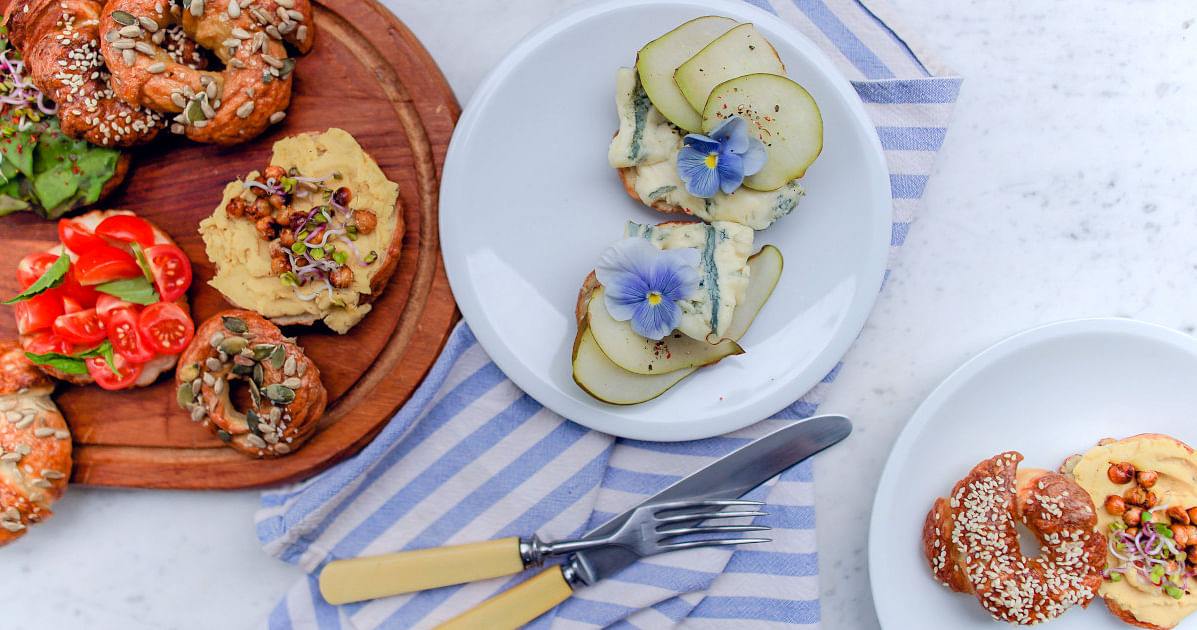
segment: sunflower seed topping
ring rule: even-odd
[[[296,27],[296,23],[288,21],[282,21],[277,27],[278,31],[283,34],[288,34],[293,31]]]
[[[214,386],[215,380],[215,376],[209,372],[205,372],[202,378],[203,385],[210,387]]]
[[[263,438],[255,434],[250,433],[246,437],[247,441],[252,445],[258,448],[266,448],[267,444]]]
[[[26,415],[20,420],[15,423],[15,427],[20,430],[22,430],[30,426],[34,420],[34,416]]]
[[[274,113],[269,117],[269,121],[271,124],[275,124],[283,120],[286,116],[286,111],[279,111]]]
[[[197,17],[201,17],[204,11],[205,6],[203,0],[192,0],[190,4],[190,12],[192,16]]]
[[[6,453],[0,456],[0,462],[14,463],[20,461],[22,454],[14,452],[12,453]]]
[[[39,427],[34,430],[34,435],[39,438],[43,438],[52,436],[55,432],[54,428],[44,427]]]
[[[142,29],[137,24],[122,27],[118,32],[121,36],[131,38],[139,38],[142,34]]]
[[[210,370],[214,371],[219,370],[222,366],[221,361],[215,357],[209,357],[205,362],[205,367]]]
[[[67,476],[65,474],[59,471],[51,469],[46,469],[42,471],[42,478],[52,480],[57,480],[65,478]]]
[[[245,67],[245,64],[241,60],[236,58],[231,58],[227,64],[235,68],[241,69]]]
[[[22,522],[17,521],[1,520],[0,524],[3,528],[10,532],[17,532],[22,530],[26,527]]]
[[[292,20],[297,21],[303,21],[304,15],[298,11],[293,9],[289,9],[291,10],[287,10],[287,14]]]
[[[121,37],[118,31],[114,29],[109,31],[105,34],[105,38],[109,43],[117,41]]]
[[[283,64],[282,60],[271,55],[266,54],[262,54],[262,58],[264,62],[271,66],[275,68],[282,68]]]
[[[130,40],[122,39],[112,43],[113,48],[120,50],[127,50],[135,48],[136,43]]]
[[[287,357],[284,363],[283,368],[284,375],[289,376],[294,376],[296,372],[296,359],[293,357]]]
[[[217,378],[214,383],[213,388],[213,393],[219,396],[225,392],[226,384],[226,380],[222,378]]]
[[[284,8],[289,9],[294,8],[294,4],[293,0],[275,0],[276,4]]]
[[[200,405],[194,405],[191,409],[190,416],[193,421],[199,421],[203,419],[206,414],[206,411],[204,407]]]
[[[211,337],[209,341],[209,345],[214,348],[218,348],[221,343],[224,339],[225,335],[219,332],[215,332]]]
[[[306,40],[307,32],[307,25],[300,25],[296,32],[296,38],[301,41]]]
[[[241,10],[240,5],[236,2],[230,2],[227,9],[227,13],[231,19],[238,19],[241,14]]]
[[[235,113],[240,118],[247,118],[253,111],[255,106],[253,101],[248,101],[239,107],[238,107]]]
[[[240,27],[235,27],[231,30],[231,34],[236,38],[240,40],[247,40],[252,38],[252,34]]]
[[[143,16],[138,18],[139,23],[144,30],[150,33],[154,33],[158,31],[159,27],[156,21],[148,17]]]
[[[280,454],[288,454],[291,450],[290,446],[284,443],[276,443],[273,447],[276,452]]]
[[[51,482],[44,479],[35,479],[30,482],[31,486],[42,488],[50,488],[54,485]]]
[[[164,73],[166,69],[166,64],[163,62],[157,62],[152,64],[146,68],[147,72],[154,74]],[[174,101],[174,96],[172,93],[172,101]]]
[[[281,40],[282,36],[279,30],[275,26],[271,25],[265,28],[266,33],[272,38],[277,40]]]
[[[150,43],[139,41],[135,43],[135,49],[139,52],[152,57],[155,53],[154,47]]]
[[[122,59],[126,66],[131,67],[135,64],[136,60],[135,53],[131,49],[126,49],[122,51]],[[122,42],[115,42],[114,45],[118,44]]]
[[[152,42],[159,45],[163,44],[166,36],[166,30],[160,30],[152,34],[151,39]]]

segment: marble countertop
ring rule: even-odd
[[[1030,326],[1075,317],[1116,315],[1148,320],[1193,333],[1197,320],[1192,288],[1197,280],[1197,131],[1197,50],[1194,6],[1165,0],[1093,5],[1083,0],[1028,4],[991,0],[891,0],[908,23],[965,81],[939,160],[897,264],[823,409],[849,414],[857,431],[846,443],[817,457],[816,469],[824,628],[876,629],[868,585],[866,542],[870,505],[889,446],[918,403],[955,367],[993,342]],[[300,572],[263,554],[252,531],[257,492],[178,492],[72,487],[52,519],[16,544],[0,549],[0,608],[7,618],[57,628],[257,628]],[[463,105],[493,63],[529,30],[580,0],[463,0],[449,17],[440,3],[387,0],[387,4],[420,37],[445,73]]]

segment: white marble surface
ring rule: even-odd
[[[823,409],[850,414],[856,421],[856,435],[816,460],[824,627],[835,630],[877,628],[869,597],[865,543],[872,495],[889,445],[920,400],[954,367],[989,344],[1026,327],[1077,316],[1118,315],[1140,318],[1192,332],[1197,319],[1193,289],[1197,275],[1197,128],[1197,53],[1194,5],[1166,0],[1126,3],[1061,0],[1050,3],[943,0],[893,0],[917,32],[966,78],[953,123],[918,216],[893,274]],[[251,524],[256,492],[166,492],[73,487],[59,505],[56,517],[16,544],[0,549],[0,608],[6,619],[56,628],[256,628],[299,572],[259,551]],[[388,0],[388,4],[426,44],[464,104],[491,65],[528,30],[580,0],[464,0],[448,15],[440,3]]]

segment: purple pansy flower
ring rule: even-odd
[[[739,116],[731,116],[714,129],[709,137],[698,134],[687,134],[684,139],[684,146],[680,149],[677,160],[678,175],[684,181],[688,194],[707,199],[721,189],[726,195],[734,192],[742,184],[744,177],[759,172],[764,166],[768,156],[763,141],[748,134],[748,121]]]
[[[680,325],[682,313],[676,301],[690,297],[697,290],[698,282],[697,267],[700,261],[699,250],[692,248],[660,250],[644,238],[628,237],[617,242],[603,252],[595,268],[597,280],[605,287],[605,303],[608,311],[616,321],[629,321],[634,332],[649,339],[660,340]]]

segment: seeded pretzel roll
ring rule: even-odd
[[[191,414],[192,420],[200,422],[233,448],[253,457],[271,457],[285,455],[300,447],[313,433],[326,406],[327,396],[318,369],[293,339],[284,337],[276,326],[254,312],[234,309],[217,313],[199,327],[190,345],[182,354],[176,376],[179,404]],[[250,406],[244,411],[239,411],[230,396],[230,382],[242,381],[249,390]]]
[[[18,343],[12,340],[0,342],[0,547],[23,535],[30,524],[39,522],[53,516],[49,506],[63,494],[71,471],[71,435],[62,415],[50,398],[54,382],[27,361]]]
[[[176,116],[170,130],[196,141],[226,145],[239,143],[257,136],[271,124],[282,120],[290,100],[293,60],[288,57],[284,40],[303,53],[311,48],[315,29],[309,0],[191,0],[181,3],[159,0],[109,0],[100,19],[101,53],[111,72],[114,92],[124,101]],[[222,72],[198,70],[178,62],[163,49],[166,30],[177,25],[197,45],[207,49],[226,66]]]
[[[14,0],[7,8],[4,18],[9,41],[21,52],[32,80],[39,90],[58,105],[58,115],[62,131],[69,136],[104,146],[128,146],[146,143],[153,139],[165,125],[165,118],[157,112],[125,102],[116,97],[109,84],[109,76],[99,52],[99,37],[97,29],[102,3],[91,0]]]
[[[1057,617],[1074,605],[1088,606],[1102,581],[1101,571],[1105,561],[1105,536],[1095,531],[1097,520],[1091,499],[1074,481],[1058,473],[1035,469],[1017,470],[1022,454],[1011,451],[981,462],[956,484],[949,498],[938,498],[926,518],[923,531],[924,551],[935,579],[954,591],[975,595],[982,606],[994,619],[1027,626]],[[1026,526],[1041,543],[1039,557],[1027,558],[1020,550],[1016,523]]]
[[[159,354],[143,364],[142,372],[132,386],[141,387],[152,385],[164,373],[174,368],[179,355],[175,354]],[[135,215],[129,210],[94,210],[70,219],[75,223],[91,232],[106,218],[117,215]],[[70,374],[50,366],[36,366],[42,371],[56,379],[76,385],[88,385],[95,382],[89,374]],[[154,236],[154,244],[164,244],[177,245],[169,235],[150,222]],[[188,300],[185,294],[174,302],[190,315]],[[26,348],[38,335],[34,333],[20,336],[21,345]],[[62,245],[58,244],[45,251],[58,255],[63,249]],[[68,250],[68,255],[73,262],[79,257]]]

